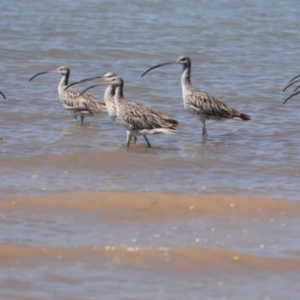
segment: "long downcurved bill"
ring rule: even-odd
[[[294,81],[288,84],[283,90],[283,92],[288,88],[294,84],[300,82],[300,78],[299,80]],[[298,85],[294,91],[295,92],[299,87]]]
[[[90,81],[99,79],[103,79],[102,76],[95,76],[97,77],[86,78],[79,81],[73,83],[67,86],[65,89],[66,90],[70,87],[80,83]]]
[[[51,70],[53,71],[47,71],[38,73],[33,76],[28,80],[30,81],[34,79],[34,78],[40,75],[48,73],[59,73],[55,70]]]
[[[176,61],[172,61],[160,64],[153,67],[152,67],[143,73],[141,76],[142,77],[147,73],[152,70],[159,67],[172,64],[176,64],[179,63],[175,60]]]
[[[95,78],[88,78],[90,79],[85,81],[89,81],[95,79],[103,80],[103,82],[98,83],[91,86],[82,91],[79,96],[86,92],[87,91],[98,86],[105,85],[109,85],[109,82],[105,81],[105,78],[99,77]]]
[[[290,99],[294,96],[300,93],[300,91],[298,91],[294,93],[287,98],[283,103],[284,104]]]
[[[297,78],[300,77],[300,74],[296,76],[289,81],[291,82]]]
[[[6,99],[5,95],[0,91],[0,94],[4,97],[2,98]]]

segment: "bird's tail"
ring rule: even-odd
[[[176,120],[168,118],[164,118],[161,130],[162,130],[161,132],[168,134],[173,134],[175,133],[178,126],[179,126],[179,122]]]
[[[166,118],[168,119],[164,119],[164,121],[168,124],[169,124],[170,127],[174,127],[174,128],[179,126],[179,122],[177,120]]]
[[[251,120],[251,117],[249,115],[241,113],[240,116],[240,118],[239,119],[243,121],[247,121]]]
[[[169,128],[167,133],[166,131],[167,134],[171,135],[176,133],[176,129],[174,128]]]
[[[244,122],[251,120],[251,117],[249,115],[238,112],[240,111],[234,110],[231,115],[230,117],[229,115],[229,119],[237,120],[242,121],[246,121]]]
[[[157,129],[157,131],[155,132],[160,133],[164,133],[170,135],[172,135],[176,133],[176,128],[171,128],[172,127],[168,128],[161,128]]]

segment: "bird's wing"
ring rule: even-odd
[[[65,108],[74,110],[79,111],[85,111],[94,112],[105,108],[105,104],[100,102],[91,95],[86,93],[81,94],[80,96],[80,91],[71,88],[67,90],[65,94],[63,94],[62,99],[61,99]]]
[[[197,115],[203,114],[208,118],[212,117],[213,118],[231,118],[235,116],[239,116],[240,114],[238,111],[230,107],[224,103],[218,100],[212,96],[204,92],[199,92],[201,91],[194,90],[193,93],[189,94],[187,97],[187,103],[195,112]]]
[[[123,124],[128,124],[131,128],[136,130],[149,129],[162,128],[165,124],[165,120],[160,115],[160,114],[155,112],[143,105],[126,99],[126,104],[123,108],[121,112],[121,117]]]

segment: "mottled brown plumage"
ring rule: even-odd
[[[104,100],[108,114],[115,123],[116,115],[116,107],[114,98],[115,94],[115,87],[108,85],[105,91],[104,96]],[[86,78],[76,82],[74,82],[66,87],[65,86],[65,90],[69,90],[71,86],[73,86],[80,83],[101,79],[108,79],[117,76],[115,73],[111,72],[107,72],[102,76],[98,76],[90,78]],[[81,93],[82,94],[91,89],[97,86],[99,86],[99,84],[95,84],[83,90]]]
[[[151,147],[146,135],[153,134],[163,133],[170,134],[174,134],[179,123],[160,113],[157,113],[141,104],[131,101],[125,99],[123,95],[123,87],[124,83],[122,77],[115,77],[108,80],[106,82],[115,87],[115,98],[117,119],[117,123],[127,129],[127,147],[129,147],[130,141],[133,136],[142,135],[145,139],[147,143],[148,147]]]
[[[114,118],[115,122],[127,130],[127,149],[129,146],[132,138],[134,138],[139,135],[142,135],[146,141],[149,148],[152,147],[147,138],[147,135],[152,134],[164,133],[169,134],[174,134],[178,125],[177,121],[171,119],[165,115],[154,111],[141,104],[124,98],[123,93],[123,87],[124,83],[122,78],[116,75],[112,76],[113,73],[109,72],[102,76],[81,80],[81,82],[91,80],[98,79],[102,80],[102,83],[93,85],[85,90],[87,90],[96,86],[104,84],[108,84],[108,88],[106,90],[104,99],[106,103],[113,100],[111,97],[114,93],[114,103],[108,111]],[[115,111],[113,111],[113,107],[115,107]]]
[[[157,65],[149,69],[143,73],[142,77],[151,70],[161,66],[172,64],[179,64],[183,65],[183,73],[181,78],[181,82],[183,97],[184,106],[187,111],[192,114],[198,117],[202,123],[203,129],[203,135],[207,135],[207,131],[205,125],[205,121],[210,119],[219,120],[231,119],[238,120],[247,121],[251,119],[248,115],[241,113],[206,93],[202,92],[198,90],[193,87],[190,80],[191,74],[191,61],[189,57],[185,56],[180,56],[177,60]]]
[[[82,125],[85,116],[92,116],[99,113],[107,111],[105,104],[101,102],[96,99],[91,95],[84,93],[83,94],[79,91],[71,88],[66,90],[70,73],[70,68],[62,66],[56,70],[38,73],[28,80],[30,81],[37,76],[42,74],[49,73],[58,73],[62,75],[61,79],[58,86],[58,92],[60,100],[62,103],[64,108],[70,112],[74,116],[74,120],[77,121],[77,116],[80,116]]]
[[[116,123],[116,106],[114,98],[115,94],[115,87],[111,85],[108,85],[104,93],[104,100],[108,114],[111,117],[112,121]],[[98,76],[90,78],[83,79],[79,81],[73,83],[69,85],[65,88],[65,90],[69,89],[72,86],[80,83],[101,79],[108,79],[118,75],[112,72],[107,72],[102,76]],[[99,84],[95,84],[87,88],[80,93],[84,93],[88,90],[93,88],[97,86],[99,86]],[[134,140],[135,143],[137,139],[135,135]]]
[[[116,86],[113,84],[108,84],[104,94],[104,100],[106,105],[107,111],[112,120],[120,125],[124,125],[120,120],[117,116],[117,112],[115,100],[115,94]],[[133,101],[126,99],[126,103],[127,103],[126,107],[131,110],[130,114],[131,114],[133,118],[136,122],[145,123],[151,123],[149,119],[148,120],[146,116],[150,117],[149,113],[149,109],[143,105]],[[113,77],[117,77],[119,76],[112,72],[107,72],[102,76],[98,76],[90,78],[83,79],[77,82],[75,82],[67,86],[66,89],[76,84],[96,80],[103,80],[108,83]],[[178,122],[170,119],[166,115],[159,112],[155,112],[151,111],[162,120],[169,120],[169,122],[174,121],[174,126],[178,126]],[[104,83],[99,83],[101,84],[96,84],[89,87],[85,89],[82,93],[90,89],[103,84]],[[127,135],[134,139],[136,142],[136,135],[130,134],[130,131],[127,131]],[[153,125],[155,121],[153,118]]]

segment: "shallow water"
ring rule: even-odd
[[[299,194],[299,114],[300,104],[298,96],[281,105],[294,89],[282,92],[288,81],[299,73],[297,63],[300,52],[296,44],[300,26],[298,15],[300,4],[291,0],[276,3],[270,0],[256,1],[174,1],[128,2],[114,1],[61,1],[55,4],[42,1],[13,1],[1,3],[0,89],[8,98],[0,101],[1,142],[0,147],[1,181],[0,208],[0,299],[239,299],[298,299],[300,291]],[[125,147],[126,132],[114,124],[104,115],[86,118],[84,126],[76,125],[71,117],[62,107],[57,95],[58,74],[45,74],[29,82],[29,78],[38,72],[55,69],[62,64],[71,68],[70,82],[112,71],[125,79],[125,97],[167,114],[181,123],[175,136],[158,135],[148,137],[153,147],[148,150],[142,138],[126,152]],[[200,122],[183,110],[180,80],[182,68],[176,65],[159,68],[140,78],[141,74],[151,66],[174,59],[183,54],[192,58],[192,84],[253,118],[250,122],[227,121],[223,122],[207,121],[208,138],[203,140]],[[100,100],[103,96],[104,86],[89,91]],[[79,90],[89,85],[77,85]]]

